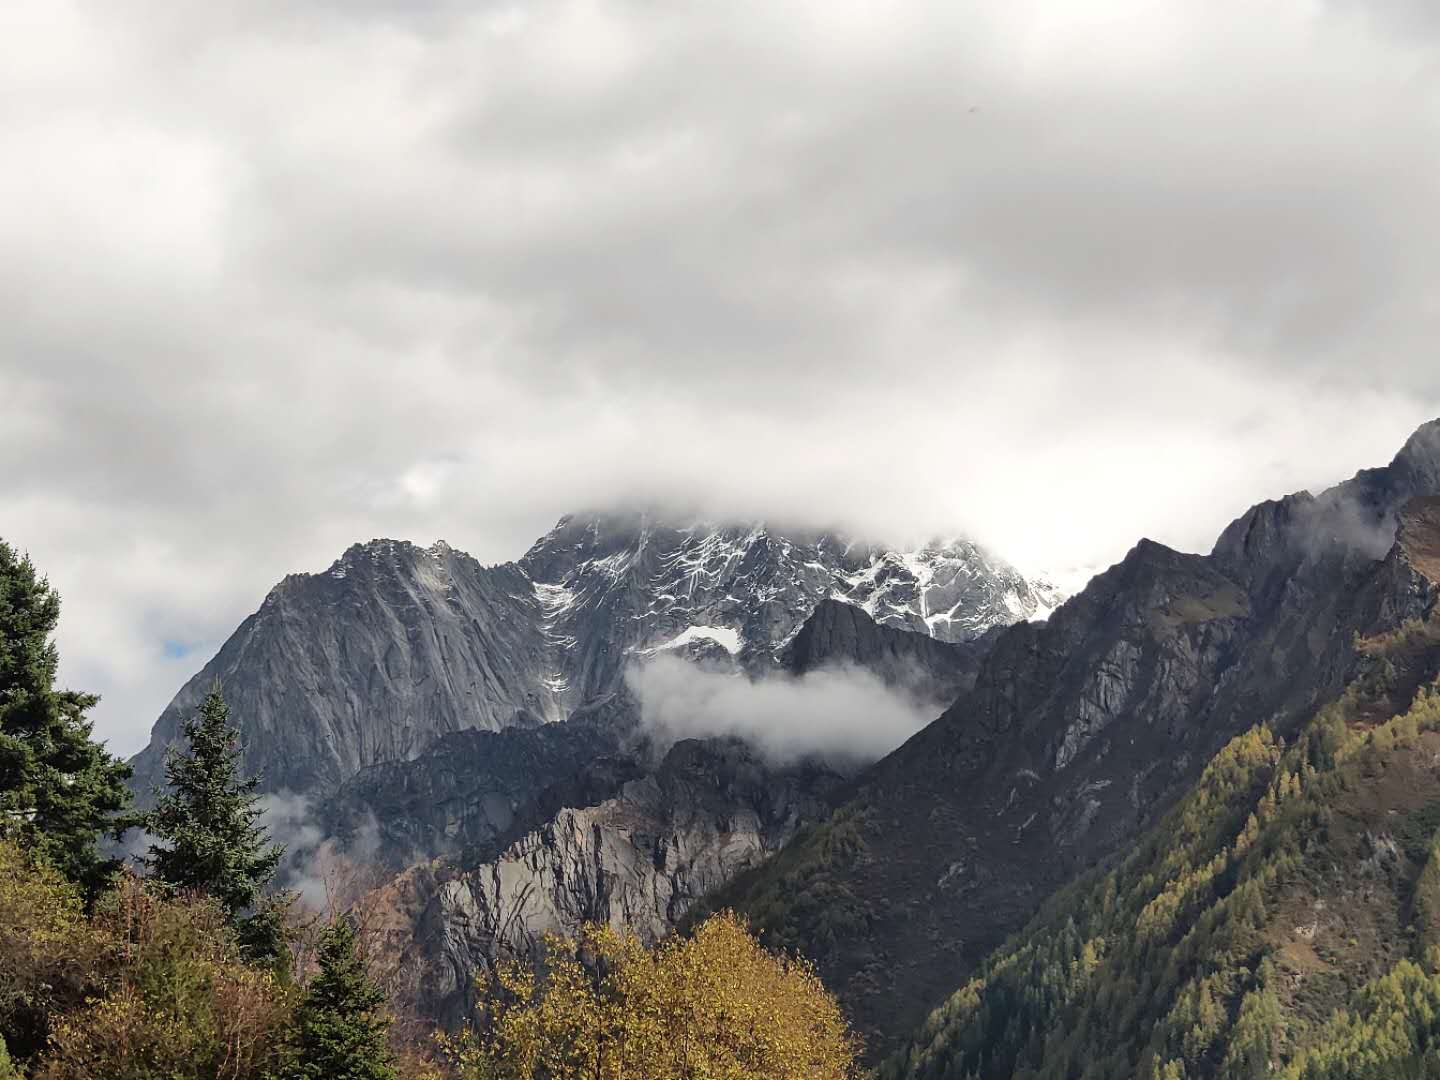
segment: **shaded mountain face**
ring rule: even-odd
[[[364,766],[409,759],[444,735],[468,729],[496,731],[513,726],[531,726],[563,716],[563,704],[544,682],[555,652],[533,583],[515,566],[486,567],[441,543],[426,550],[404,542],[379,541],[352,547],[325,573],[291,575],[276,586],[201,672],[184,686],[156,723],[150,745],[133,760],[135,789],[142,797],[163,780],[163,753],[179,739],[181,723],[218,680],[243,738],[245,771],[262,775],[265,790],[310,793],[330,790]]]
[[[563,792],[563,805],[591,805],[611,795],[623,782],[644,774],[646,757],[644,744],[635,737],[636,704],[621,694],[605,698],[575,713],[569,722],[498,731],[465,730],[444,735],[416,758],[365,767],[314,806],[318,836],[338,840],[347,850],[362,832],[371,863],[392,873],[443,854],[465,862],[487,857],[499,840],[514,829],[530,827],[554,814],[557,785]],[[297,861],[303,863],[309,852],[296,851]]]
[[[795,676],[836,666],[859,667],[876,675],[889,686],[906,689],[922,700],[948,702],[973,685],[980,662],[995,638],[993,630],[979,637],[959,642],[944,641],[876,622],[859,606],[834,599],[822,600],[780,654],[780,663]]]
[[[516,564],[487,567],[440,542],[428,549],[386,539],[352,547],[324,573],[292,575],[280,583],[161,715],[149,746],[134,759],[136,789],[143,799],[163,779],[163,750],[177,740],[182,720],[218,679],[244,740],[246,771],[262,774],[265,790],[325,796],[365,768],[414,760],[442,738],[466,731],[496,732],[566,719],[579,708],[620,690],[628,663],[665,650],[708,657],[757,674],[777,666],[779,653],[822,599],[835,596],[857,605],[883,626],[912,629],[948,641],[966,641],[997,625],[1047,613],[1057,597],[1051,588],[1033,586],[1005,564],[963,540],[900,553],[852,543],[831,534],[787,535],[758,526],[674,525],[647,514],[567,517]]]
[[[1089,874],[1047,903],[1035,919],[982,965],[975,978],[937,1010],[912,1044],[881,1071],[886,1080],[940,1080],[953,1076],[1062,1078],[1080,1075],[1152,1078],[1280,1075],[1288,1077],[1416,1076],[1433,1074],[1433,1020],[1440,982],[1432,947],[1440,944],[1440,626],[1428,603],[1425,616],[1356,643],[1355,679],[1287,739],[1260,724],[1228,742],[1177,806],[1111,868]],[[1440,580],[1440,500],[1422,497],[1402,507],[1390,570],[1414,571],[1432,594]]]
[[[621,782],[606,799],[574,801],[561,791],[553,814],[500,840],[492,856],[474,866],[441,859],[410,868],[360,901],[370,923],[384,930],[379,947],[389,967],[410,966],[408,1009],[444,1020],[461,1019],[472,1002],[475,973],[498,959],[531,956],[544,933],[574,934],[584,922],[602,922],[652,941],[668,934],[695,901],[756,863],[825,812],[844,778],[819,762],[777,768],[735,739],[688,739],[673,745],[657,765]]]
[[[1432,504],[1411,500],[1440,492],[1440,423],[1421,428],[1392,463],[1315,497],[1304,494],[1254,508],[1226,531],[1210,556],[1185,555],[1145,540],[1043,624],[1025,624],[1001,631],[980,666],[974,683],[941,718],[862,776],[857,792],[820,825],[801,834],[773,859],[706,901],[746,910],[771,940],[810,954],[868,1036],[874,1055],[889,1049],[1069,878],[1117,853],[1175,802],[1226,740],[1260,722],[1287,738],[1324,702],[1336,698],[1361,665],[1355,642],[1429,616],[1438,594],[1420,561],[1434,556],[1432,544],[1415,542]]]

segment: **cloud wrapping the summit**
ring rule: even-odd
[[[178,685],[286,572],[319,569],[357,539],[441,537],[487,561],[514,558],[562,512],[628,498],[681,499],[714,515],[840,526],[881,539],[967,532],[1027,570],[1107,563],[1142,535],[1200,550],[1247,504],[1383,462],[1418,423],[1440,412],[1436,249],[1440,247],[1440,26],[1417,4],[1144,0],[783,4],[546,0],[472,4],[441,0],[213,0],[9,0],[0,14],[0,265],[0,530],[48,570],[66,598],[60,642],[67,681],[103,693],[99,731],[130,751]]]

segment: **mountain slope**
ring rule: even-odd
[[[1176,802],[1227,740],[1261,721],[1286,738],[1322,703],[1338,697],[1361,661],[1355,640],[1392,631],[1433,608],[1436,590],[1402,545],[1391,547],[1404,505],[1440,488],[1440,423],[1419,430],[1388,468],[1368,471],[1317,498],[1302,496],[1258,507],[1227,530],[1211,556],[1182,555],[1146,540],[1043,624],[1023,624],[999,633],[974,684],[939,720],[865,774],[855,795],[830,818],[706,904],[738,906],[776,942],[798,948],[815,958],[879,1053],[890,1048],[1068,879],[1117,852]]]
[[[1440,627],[1432,616],[1360,644],[1361,673],[1336,701],[1322,708],[1289,745],[1263,725],[1233,740],[1210,762],[1194,789],[1111,871],[1091,875],[1059,895],[932,1017],[917,1041],[882,1070],[887,1080],[962,1077],[1260,1077],[1280,1072],[1292,1077],[1432,1076],[1440,1021],[1440,798]],[[1440,535],[1433,517],[1410,525],[1433,547]]]
[[[737,739],[690,739],[674,744],[657,766],[620,784],[611,797],[577,806],[566,800],[548,819],[502,843],[488,861],[467,867],[444,859],[410,868],[360,902],[365,909],[382,913],[385,952],[408,961],[415,973],[412,1007],[422,1014],[452,1020],[462,1017],[471,1001],[475,972],[500,958],[530,955],[544,932],[573,934],[586,922],[606,923],[653,941],[667,934],[693,902],[778,847],[803,824],[818,819],[844,778],[817,762],[777,768]]]
[[[952,702],[959,693],[973,685],[980,661],[994,641],[991,634],[963,642],[947,642],[875,622],[860,606],[833,599],[822,600],[780,654],[781,665],[797,676],[831,666],[858,666],[880,677],[888,686],[909,688],[920,700]]]
[[[600,801],[625,780],[641,774],[644,768],[638,756],[618,753],[634,723],[635,703],[611,696],[573,714],[568,723],[494,731],[466,730],[443,735],[423,753],[407,761],[386,762],[361,769],[315,807],[320,835],[338,839],[348,847],[358,831],[373,829],[369,858],[375,866],[394,872],[445,853],[467,861],[482,858],[518,823],[542,820],[548,806],[536,800],[562,778],[577,778],[567,798]],[[619,771],[596,770],[596,762],[613,762]],[[583,773],[589,785],[578,782]]]
[[[178,738],[181,722],[216,681],[221,683],[243,737],[246,771],[262,774],[265,790],[326,791],[368,764],[406,760],[444,734],[467,729],[492,730],[562,718],[561,700],[533,674],[548,666],[551,647],[543,632],[543,613],[531,582],[514,566],[487,567],[441,543],[425,550],[404,542],[378,541],[350,548],[326,573],[287,576],[168,706],[156,724],[150,745],[133,760],[135,790],[143,796],[162,779],[163,751]]]

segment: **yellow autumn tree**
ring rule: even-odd
[[[576,941],[548,937],[542,974],[523,964],[502,965],[494,976],[481,979],[481,1021],[442,1043],[451,1062],[466,1080],[749,1080],[849,1080],[857,1075],[857,1042],[838,1005],[805,961],[765,951],[736,916],[723,912],[704,921],[689,938],[673,938],[648,950],[635,939],[605,927],[587,926]]]

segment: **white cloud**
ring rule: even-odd
[[[447,540],[488,560],[511,558],[564,510],[631,495],[683,498],[717,512],[838,523],[866,532],[968,531],[1026,567],[1110,562],[1140,535],[1205,549],[1226,520],[1259,498],[1331,481],[1387,458],[1416,424],[1440,412],[1434,177],[1440,169],[1440,27],[1416,4],[1123,0],[1082,5],[949,3],[645,4],[621,0],[224,2],[13,0],[0,16],[0,366],[0,529],[48,570],[67,598],[61,638],[66,679],[104,693],[100,730],[130,751],[198,657],[166,657],[166,641],[211,651],[286,571],[320,568],[351,542],[377,535]]]
[[[903,689],[889,687],[873,674],[858,668],[823,668],[801,676],[773,675],[755,680],[717,670],[708,670],[675,656],[659,656],[627,669],[627,683],[640,701],[642,722],[668,740],[713,736],[740,736],[776,761],[787,762],[813,754],[869,762],[882,757],[936,718],[945,706],[919,699]]]

